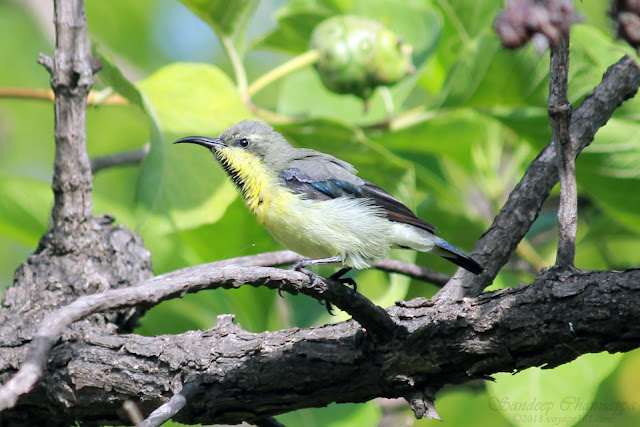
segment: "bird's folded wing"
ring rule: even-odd
[[[433,233],[438,230],[435,226],[419,218],[407,207],[400,201],[392,196],[376,185],[344,171],[336,175],[343,175],[339,177],[332,177],[328,176],[311,178],[310,175],[298,168],[291,168],[284,171],[279,175],[288,189],[297,194],[301,194],[310,199],[321,200],[327,200],[340,197],[363,198],[371,199],[375,205],[382,209],[389,220],[401,223],[409,224]],[[314,175],[318,175],[316,170]]]

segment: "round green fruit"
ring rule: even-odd
[[[312,35],[311,48],[319,51],[319,57],[316,68],[325,86],[331,91],[343,94],[350,93],[367,100],[378,85],[393,85],[415,69],[411,61],[412,47],[404,42],[401,38],[375,21],[357,16],[340,15],[326,20],[317,26]]]

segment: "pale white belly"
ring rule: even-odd
[[[371,205],[367,200],[347,198],[341,198],[321,201],[304,199],[294,195],[291,199],[276,203],[259,215],[259,220],[278,242],[286,247],[302,255],[312,258],[323,258],[341,255],[344,265],[360,269],[368,268],[377,260],[384,257],[391,247],[391,224],[381,210]]]

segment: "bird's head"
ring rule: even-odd
[[[217,159],[223,163],[240,161],[253,163],[258,161],[274,171],[287,165],[287,154],[293,149],[282,135],[274,130],[271,126],[257,121],[248,121],[244,120],[234,125],[222,133],[219,137],[215,138],[200,136],[192,136],[179,139],[173,143],[194,143],[210,149]]]

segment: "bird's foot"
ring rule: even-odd
[[[310,278],[311,282],[310,289],[316,286],[320,277],[317,274],[310,271],[305,268],[308,264],[308,260],[303,260],[295,263],[290,266],[287,270],[298,271],[306,274]],[[282,288],[278,288],[278,296],[285,298],[282,294]]]
[[[302,272],[308,276],[311,282],[308,288],[312,289],[317,286],[320,281],[323,280],[321,276],[305,268],[308,264],[303,260],[296,263],[289,267],[289,270],[293,270]],[[324,304],[327,310],[330,315],[335,316],[333,312],[333,308],[330,302],[325,300],[326,301],[319,301],[319,303]],[[281,291],[279,288],[278,292],[282,297]]]
[[[295,264],[294,266],[290,267],[289,270],[293,270],[301,272],[307,275],[312,283],[309,286],[311,289],[318,285],[318,284],[321,280],[321,276],[317,274],[302,267],[294,269]],[[282,288],[278,288],[278,293],[280,297],[284,297],[281,292],[282,292]]]
[[[322,278],[318,274],[306,269],[307,264],[301,261],[294,264],[287,269],[301,272],[307,275],[311,282],[308,288],[313,288],[318,285]]]
[[[301,271],[305,269],[308,265],[308,260],[303,260],[296,262],[289,267],[288,270]]]

